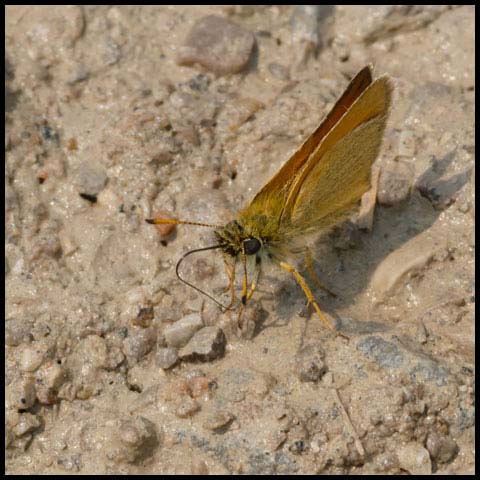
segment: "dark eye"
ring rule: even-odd
[[[257,253],[258,251],[261,247],[261,243],[258,239],[254,238],[250,238],[250,239],[244,241],[244,250],[246,255],[251,255]]]

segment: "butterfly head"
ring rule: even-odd
[[[230,256],[237,257],[239,254],[252,255],[256,254],[262,247],[263,243],[261,239],[248,233],[242,225],[236,220],[234,220],[223,227],[215,231],[215,235],[218,242],[221,246],[222,250]]]

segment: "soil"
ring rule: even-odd
[[[474,102],[474,6],[325,7],[261,6],[54,6],[6,6],[6,459],[9,474],[317,474],[474,474]],[[306,298],[294,278],[274,265],[267,266],[239,324],[238,306],[225,314],[208,298],[180,281],[174,269],[185,252],[214,244],[212,229],[198,226],[151,226],[144,219],[160,216],[223,225],[237,214],[319,124],[357,71],[371,63],[376,77],[389,74],[396,88],[382,150],[377,161],[377,195],[370,195],[366,223],[354,218],[313,242],[314,272],[336,297],[312,283],[301,258],[296,263],[337,332],[330,332],[306,304]],[[185,257],[180,275],[222,303],[228,303],[228,279],[220,254],[215,250]],[[237,275],[236,296],[241,293],[241,275]]]

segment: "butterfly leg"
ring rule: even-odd
[[[261,257],[257,255],[255,258],[255,274],[254,279],[250,285],[250,288],[247,294],[247,278],[246,261],[246,257],[244,254],[242,257],[242,262],[244,266],[244,280],[242,296],[242,303],[239,310],[238,325],[241,331],[243,325],[242,316],[245,309],[246,304],[253,294],[257,286],[261,270]]]
[[[310,247],[309,249],[308,247],[305,259],[306,266],[308,271],[309,271],[310,277],[316,284],[319,288],[325,291],[329,294],[334,297],[337,297],[337,295],[329,289],[320,281],[315,273],[313,266],[312,255]]]
[[[247,259],[246,255],[242,250],[241,256],[244,276],[243,274],[243,278],[242,292],[241,301],[241,305],[239,310],[237,323],[240,330],[242,329],[243,323],[242,319],[246,304],[248,299],[247,294],[248,289],[247,266]]]
[[[279,265],[285,270],[291,273],[299,284],[303,290],[308,300],[314,307],[316,312],[320,318],[327,326],[331,331],[335,331],[334,327],[330,323],[325,315],[320,309],[318,305],[304,279],[294,267],[284,262],[280,262]]]
[[[242,252],[241,256],[242,258],[242,262],[244,277],[243,275],[242,295],[241,297],[242,305],[245,305],[247,301],[248,280],[247,275],[247,259],[246,254]]]
[[[256,286],[257,286],[261,271],[261,257],[257,255],[255,258],[255,278],[252,282],[250,288],[250,290],[247,296],[247,301],[251,298],[255,290]]]
[[[234,257],[232,264],[230,266],[227,259],[225,255],[223,255],[223,258],[228,277],[229,277],[229,283],[228,287],[224,290],[230,290],[230,298],[231,296],[230,302],[226,310],[228,310],[232,307],[235,300],[234,284],[235,280],[236,260]]]

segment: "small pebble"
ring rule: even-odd
[[[331,43],[331,48],[336,57],[342,62],[347,62],[350,57],[350,50],[352,46],[342,35],[334,37]]]
[[[138,416],[132,419],[122,420],[120,424],[118,432],[120,443],[122,445],[121,454],[121,458],[130,463],[134,463],[141,458],[151,457],[159,443],[159,438],[157,433],[155,424],[144,417]]]
[[[72,137],[73,138],[68,139],[67,144],[67,149],[70,151],[74,151],[78,150],[78,142],[76,138]]]
[[[198,147],[200,144],[200,138],[197,131],[193,125],[187,125],[183,126],[174,128],[177,134],[177,138],[183,142],[185,142],[193,146]]]
[[[191,381],[196,379],[205,378],[205,374],[203,370],[199,368],[193,368],[193,369],[186,371],[184,375],[183,375],[186,380]]]
[[[458,452],[458,447],[455,441],[449,436],[445,436],[440,434],[436,432],[431,432],[427,438],[426,447],[432,459],[439,463],[447,463],[451,461],[455,456]]]
[[[273,76],[277,78],[285,81],[289,81],[290,79],[290,74],[288,68],[283,65],[273,62],[268,65],[268,68],[270,72]]]
[[[400,468],[413,475],[430,475],[432,472],[432,467],[429,452],[420,444],[413,442],[399,447],[396,451]]]
[[[254,98],[245,97],[232,100],[219,116],[218,123],[224,123],[227,125],[229,132],[234,132],[242,125],[246,122],[259,110],[264,107],[264,104],[260,101]]]
[[[36,321],[31,330],[32,335],[34,340],[38,341],[44,338],[49,336],[52,330],[50,326],[52,322],[51,316],[47,314],[47,315],[39,317]]]
[[[178,348],[184,347],[190,340],[195,333],[203,327],[203,322],[199,313],[192,313],[179,320],[165,328],[163,333],[167,344],[169,347]]]
[[[77,244],[73,238],[70,232],[65,229],[61,229],[58,234],[58,236],[61,248],[62,254],[63,257],[69,256],[73,253],[79,248]]]
[[[90,196],[95,197],[103,190],[108,180],[107,175],[103,167],[92,163],[84,162],[81,165],[76,177],[75,182],[80,193]]]
[[[108,351],[106,360],[104,364],[104,368],[108,370],[113,370],[121,364],[125,358],[125,356],[122,351],[120,346],[113,345],[109,345]]]
[[[6,394],[6,403],[12,405],[12,407],[18,410],[25,410],[31,408],[35,404],[36,398],[36,387],[34,379],[29,376],[16,381],[7,387]]]
[[[315,440],[310,443],[310,448],[313,453],[319,453],[320,451],[320,446],[318,441]]]
[[[196,333],[186,346],[180,350],[179,355],[181,359],[193,361],[197,360],[202,361],[209,361],[221,357],[225,353],[226,339],[225,334],[219,327],[213,326],[203,328]]]
[[[57,465],[65,470],[69,472],[79,472],[82,468],[81,454],[79,452],[78,454],[66,455],[60,455],[57,460]]]
[[[296,368],[296,372],[301,381],[306,382],[316,382],[321,379],[326,371],[326,367],[324,361],[323,361],[325,354],[321,347],[314,345],[306,345],[296,355],[295,360]]]
[[[138,326],[143,328],[147,328],[151,325],[154,315],[153,306],[149,305],[151,306],[140,307],[136,316],[132,320],[132,325]]]
[[[184,45],[180,47],[177,59],[177,64],[190,66],[196,63],[217,74],[237,73],[245,69],[250,59],[255,41],[254,35],[249,31],[222,17],[214,15],[210,15],[200,19],[195,23],[187,36]]]
[[[214,388],[215,384],[210,377],[203,376],[201,377],[192,378],[189,382],[189,384],[191,391],[191,397],[196,398],[201,397],[208,393]]]
[[[32,372],[38,369],[43,362],[46,351],[45,346],[38,342],[34,344],[25,348],[21,354],[19,367],[21,371],[26,372]]]
[[[187,83],[190,89],[194,91],[207,91],[209,86],[211,82],[211,79],[206,75],[202,74],[198,74],[194,76],[187,82]]]
[[[135,314],[131,317],[138,315],[138,306],[141,305],[141,308],[145,307],[150,306],[149,297],[144,287],[134,287],[129,290],[125,293],[123,299],[124,299],[125,307],[123,308],[128,308],[129,305],[136,308]],[[127,320],[127,318],[124,319]]]
[[[7,319],[5,322],[5,344],[8,346],[17,346],[24,342],[27,343],[30,339],[30,333],[32,329],[32,324],[30,322],[14,318],[16,319]]]
[[[190,387],[189,382],[184,379],[176,378],[172,381],[167,383],[161,391],[160,393],[162,398],[169,402],[176,402],[178,405],[180,401],[184,396],[191,396],[191,391]]]
[[[250,370],[246,370],[234,367],[223,371],[219,376],[218,381],[218,395],[230,402],[239,402],[245,399],[247,392],[251,389],[251,385],[259,374]]]
[[[251,300],[243,312],[240,321],[240,333],[242,338],[249,339],[253,339],[258,332],[267,315],[266,310],[262,306],[261,302],[255,300]],[[233,313],[232,317],[234,317],[232,321],[238,323],[237,314]]]
[[[196,400],[187,395],[184,395],[181,400],[175,411],[175,415],[180,418],[186,418],[192,416],[200,410],[200,406]]]
[[[104,42],[103,49],[103,60],[105,64],[109,66],[118,63],[122,58],[122,51],[121,46],[112,40],[108,39]]]
[[[420,320],[416,327],[416,338],[419,343],[423,344],[427,343],[428,339],[428,333],[424,324],[421,320]]]
[[[208,475],[209,471],[207,466],[205,462],[199,459],[195,458],[194,457],[191,461],[191,467],[190,471],[191,475]]]
[[[177,348],[167,347],[165,348],[158,348],[156,354],[156,365],[163,369],[168,369],[173,367],[177,363],[178,359],[178,353]]]
[[[467,200],[463,200],[459,202],[457,202],[457,208],[460,212],[465,214],[466,212],[467,214],[471,207],[471,206],[470,202]]]
[[[393,453],[387,452],[389,453],[384,453],[375,458],[374,463],[374,469],[380,472],[391,473],[393,471],[398,469],[399,464],[397,456]]]
[[[48,362],[37,371],[36,378],[36,395],[38,400],[41,404],[48,405],[55,404],[58,400],[58,393],[61,386],[65,380],[65,372],[62,366],[57,364],[56,362]]]
[[[45,386],[52,389],[58,389],[63,383],[65,379],[65,372],[63,367],[55,361],[50,361],[45,364],[38,370],[36,376],[37,384],[40,383]]]
[[[123,342],[123,351],[126,356],[137,361],[150,352],[156,343],[156,331],[152,328],[142,329],[134,329],[127,338]]]
[[[393,162],[382,169],[380,175],[377,195],[377,199],[380,204],[387,206],[392,206],[399,205],[407,201],[409,197],[413,181],[414,173],[412,168],[408,163],[399,161],[397,162]]]
[[[42,424],[38,417],[27,412],[28,413],[23,413],[20,417],[19,421],[13,429],[14,434],[19,437],[35,430]]]
[[[234,419],[234,415],[230,412],[224,410],[216,409],[210,413],[206,419],[203,424],[204,428],[211,430],[219,430],[223,429]]]
[[[303,440],[297,440],[293,442],[289,446],[288,450],[294,454],[300,454],[304,452],[308,447],[307,443]]]
[[[49,141],[54,140],[52,141],[58,142],[59,138],[59,137],[58,133],[54,130],[47,124],[45,124],[40,126],[40,131],[44,140]]]
[[[297,5],[294,10],[290,20],[290,24],[292,28],[292,37],[298,42],[302,41],[310,43],[316,47],[319,45],[319,19],[320,13],[324,6],[316,5]]]
[[[275,430],[271,431],[267,438],[265,439],[266,445],[269,451],[273,452],[277,450],[284,444],[288,437],[285,431],[283,429],[279,430]]]
[[[67,69],[69,70],[66,80],[66,83],[70,85],[74,85],[75,83],[79,83],[88,79],[90,75],[90,73],[87,68],[83,65],[79,63],[76,63]]]
[[[46,226],[39,234],[36,239],[36,243],[32,249],[30,259],[32,260],[36,260],[45,255],[53,258],[58,259],[61,254],[61,243],[54,226]]]

